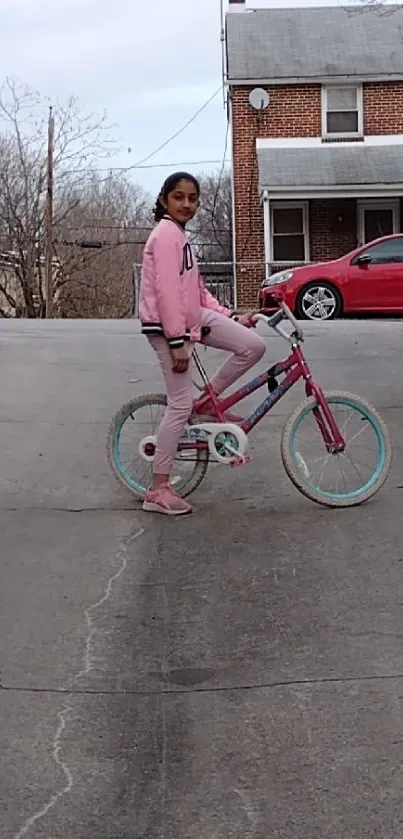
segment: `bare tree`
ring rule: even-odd
[[[76,100],[72,98],[66,103],[52,108],[55,120],[53,259],[54,313],[61,317],[120,317],[130,314],[133,297],[133,264],[141,260],[142,247],[152,223],[149,197],[124,174],[98,173],[93,164],[103,157],[107,158],[115,148],[106,116],[82,115]],[[43,317],[45,313],[44,284],[44,220],[46,188],[47,125],[49,102],[38,93],[8,79],[0,90],[0,316]],[[190,232],[202,262],[230,262],[232,258],[231,184],[229,174],[223,172],[201,175],[202,197],[201,207]]]
[[[124,317],[131,314],[133,297],[133,265],[141,260],[142,247],[149,231],[150,220],[150,201],[147,195],[122,175],[101,180],[94,174],[80,192],[80,200],[65,219],[58,226],[55,248],[59,266],[55,282],[57,308],[61,316],[88,317]],[[88,249],[82,245],[99,246]]]
[[[8,79],[0,90],[0,316],[18,314],[32,318],[43,316],[45,307],[43,274],[44,256],[44,217],[46,186],[46,157],[48,102],[39,93]],[[105,115],[82,115],[76,99],[70,98],[67,104],[54,107],[56,131],[54,156],[55,204],[54,232],[56,241],[62,240],[64,250],[56,249],[54,260],[56,303],[61,300],[61,288],[76,279],[78,286],[82,281],[84,267],[87,277],[94,260],[97,264],[98,294],[102,283],[101,263],[105,263],[105,249],[100,253],[71,247],[69,252],[67,243],[73,226],[77,227],[75,239],[92,238],[100,232],[92,226],[92,217],[105,217],[111,229],[116,219],[121,228],[135,223],[147,215],[147,197],[121,177],[103,177],[91,170],[95,161],[109,156],[115,147]],[[103,235],[109,247],[120,247],[118,237],[112,229]],[[112,272],[108,269],[108,281]]]
[[[190,232],[199,257],[202,261],[215,262],[232,262],[232,202],[231,179],[229,172],[203,173],[199,178],[201,187],[201,203],[199,211],[192,224]]]
[[[232,241],[232,194],[230,174],[223,169],[219,172],[202,174],[199,178],[201,187],[201,203],[199,211],[195,217],[189,230],[191,240],[196,251],[201,272],[207,285],[215,296],[223,303],[233,306],[233,292],[232,269],[233,252]]]

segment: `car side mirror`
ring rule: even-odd
[[[356,260],[356,264],[360,265],[364,265],[369,264],[372,262],[372,257],[368,254],[363,254],[359,256],[358,256]]]

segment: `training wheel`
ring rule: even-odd
[[[156,444],[156,436],[149,436],[142,439],[139,444],[139,452],[141,457],[145,460],[149,462],[153,461],[155,456]]]

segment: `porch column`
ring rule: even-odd
[[[263,193],[263,208],[264,230],[264,249],[265,271],[265,279],[268,280],[270,273],[271,251],[271,229],[270,206],[270,200],[266,190]]]

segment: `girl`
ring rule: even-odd
[[[200,276],[185,229],[186,225],[194,216],[199,206],[200,188],[198,181],[190,174],[180,172],[169,176],[163,185],[155,206],[154,215],[157,224],[146,244],[143,257],[139,311],[142,329],[157,355],[163,374],[167,396],[167,407],[158,432],[156,451],[153,466],[153,481],[144,499],[143,509],[168,515],[181,515],[193,512],[191,505],[176,494],[169,484],[170,471],[177,451],[178,443],[192,410],[192,390],[191,355],[193,342],[202,341],[204,345],[233,352],[210,382],[216,394],[220,394],[259,360],[265,352],[265,342],[251,329],[253,312],[240,317],[220,304],[206,289]],[[208,408],[203,407],[203,413],[208,413]],[[227,414],[228,421],[235,419]]]

